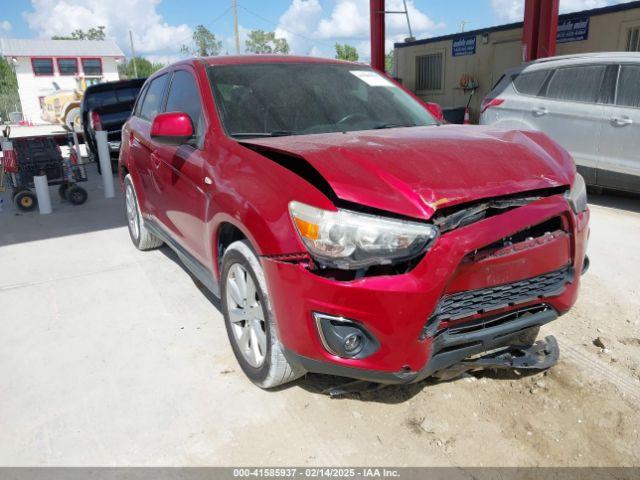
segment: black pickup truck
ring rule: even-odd
[[[112,162],[116,164],[119,153],[121,137],[121,128],[131,114],[137,96],[146,78],[135,79],[103,83],[91,86],[85,91],[81,107],[81,116],[85,141],[89,156],[93,160],[98,161],[98,156],[95,131],[101,129],[107,131],[107,135]],[[98,170],[100,173],[100,166],[98,162]]]

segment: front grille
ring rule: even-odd
[[[563,292],[566,285],[573,277],[573,270],[569,265],[559,270],[528,279],[511,283],[488,288],[467,291],[453,294],[443,297],[428,323],[455,320],[475,315],[489,312],[542,298],[558,295]]]

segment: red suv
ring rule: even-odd
[[[244,373],[264,389],[286,383],[310,371],[384,383],[415,382],[497,347],[534,342],[539,327],[568,311],[577,299],[580,275],[587,265],[588,212],[585,187],[568,152],[542,133],[439,124],[420,100],[388,78],[362,65],[331,60],[282,56],[232,56],[185,60],[159,71],[146,81],[131,117],[123,128],[119,172],[125,193],[129,232],[136,247],[144,251],[165,243],[175,251],[195,277],[220,298],[230,342]]]

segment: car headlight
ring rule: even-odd
[[[289,205],[291,217],[302,240],[312,256],[320,265],[353,270],[375,265],[386,265],[409,259],[426,251],[438,234],[437,228],[432,225],[393,219],[343,210],[328,211],[293,201]]]
[[[578,214],[587,210],[587,194],[586,185],[583,178],[580,174],[576,174],[574,182],[569,191],[564,194],[574,213]]]

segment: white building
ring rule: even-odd
[[[78,79],[84,77],[94,79],[94,81],[114,81],[119,79],[117,65],[125,59],[122,50],[112,41],[16,39],[0,39],[0,55],[6,58],[16,72],[23,118],[34,123],[43,123],[42,114],[42,102],[44,97],[58,90],[73,90],[77,88]]]

